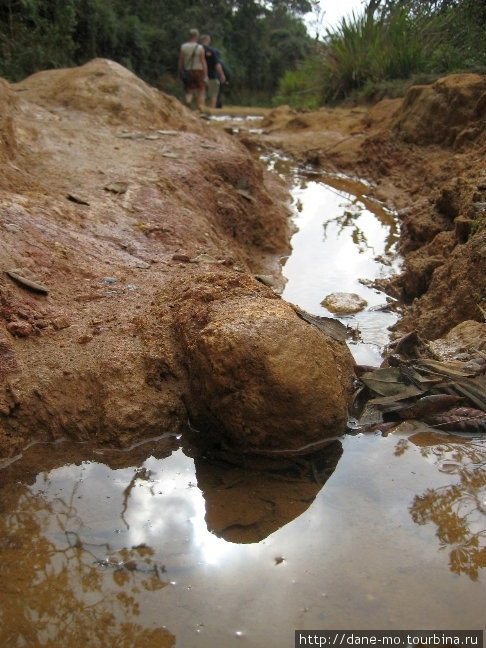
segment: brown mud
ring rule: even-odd
[[[259,133],[242,130],[235,137],[147,85],[117,64],[98,59],[78,69],[41,72],[14,86],[0,80],[0,260],[0,458],[8,462],[31,442],[67,438],[96,444],[127,447],[141,439],[186,431],[188,417],[194,414],[213,428],[214,420],[200,409],[208,394],[219,392],[213,410],[222,413],[217,423],[225,425],[224,408],[245,381],[245,359],[227,369],[231,348],[214,341],[229,320],[238,345],[243,336],[255,357],[266,352],[262,332],[246,338],[228,314],[227,303],[248,322],[258,300],[277,312],[279,340],[297,327],[273,291],[255,279],[255,275],[271,275],[276,286],[281,281],[279,258],[289,252],[290,225],[287,187],[251,156],[251,149],[278,149],[332,177],[339,173],[369,181],[369,195],[399,212],[401,224],[400,250],[406,259],[403,273],[386,284],[385,289],[404,304],[394,335],[400,337],[414,330],[425,343],[441,338],[457,325],[469,321],[484,324],[473,342],[477,353],[485,351],[486,269],[486,125],[486,80],[476,75],[454,75],[429,86],[412,89],[404,100],[385,100],[374,106],[296,113],[284,107],[266,113]],[[332,340],[326,353],[340,368],[340,378],[328,400],[344,400],[353,366],[348,352]],[[203,364],[211,325],[211,348],[225,366],[224,383],[204,384],[196,361]],[[243,405],[262,398],[255,386],[239,402],[240,428],[234,432],[237,442],[247,437]],[[275,419],[288,384],[280,381],[274,395],[265,394],[266,407]],[[289,364],[289,355],[273,352],[275,381]],[[296,393],[308,394],[313,375],[291,384]],[[297,419],[284,443],[300,446],[294,432],[302,422]],[[221,319],[208,312],[207,301],[220,303]],[[342,412],[327,412],[330,420],[342,419]],[[204,328],[206,337],[197,343],[197,332]],[[318,399],[305,407],[322,407]]]

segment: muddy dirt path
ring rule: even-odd
[[[254,279],[257,274],[272,275],[278,286],[281,255],[288,253],[290,230],[287,188],[250,155],[249,149],[279,149],[331,175],[341,173],[370,181],[370,195],[399,212],[402,227],[401,250],[407,261],[404,273],[386,287],[406,305],[395,336],[415,329],[423,342],[441,337],[456,325],[473,319],[475,338],[464,343],[481,352],[485,349],[484,318],[486,239],[483,215],[486,204],[485,143],[484,119],[486,90],[484,78],[473,75],[456,76],[412,92],[405,100],[384,101],[371,108],[337,109],[297,114],[284,107],[267,113],[258,133],[242,130],[234,136],[140,81],[119,65],[98,59],[80,68],[42,72],[14,86],[1,81],[0,206],[1,210],[0,345],[0,456],[8,461],[34,439],[56,440],[63,437],[129,446],[137,439],[157,435],[161,430],[184,431],[189,413],[202,421],[227,427],[224,398],[203,407],[208,392],[233,393],[249,380],[241,364],[226,371],[231,380],[217,386],[198,377],[213,375],[214,366],[228,356],[228,348],[211,346],[213,369],[203,366],[209,337],[196,339],[191,331],[222,330],[229,310],[253,321],[256,313],[268,308],[283,326],[271,332],[277,348],[284,347],[286,327],[303,326],[270,289]],[[330,341],[325,356],[340,369],[331,400],[339,402],[339,411],[325,413],[334,425],[343,426],[343,408],[352,374],[352,359],[339,342]],[[265,410],[273,420],[280,410],[281,394],[265,395]],[[297,367],[298,384],[291,384],[295,393],[309,393],[314,376],[303,377]],[[292,349],[280,356],[274,375],[290,374]],[[249,443],[242,408],[241,421],[231,432],[241,444]],[[304,404],[311,414],[323,406],[316,396]],[[219,313],[207,309],[208,302],[222,304]],[[254,410],[256,422],[263,408]]]

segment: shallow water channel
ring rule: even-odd
[[[294,646],[294,629],[486,629],[486,440],[442,435],[408,422],[391,434],[347,434],[318,456],[281,463],[263,459],[238,466],[226,463],[224,456],[198,457],[170,432],[125,451],[103,450],[83,444],[33,444],[17,461],[0,470],[3,491],[0,507],[0,646],[50,646],[228,648],[239,646],[270,648]],[[384,295],[368,287],[366,281],[393,271],[396,227],[393,215],[366,198],[366,186],[343,178],[321,178],[306,170],[297,170],[280,156],[270,156],[266,161],[277,173],[294,173],[295,218],[298,229],[292,240],[293,254],[284,261],[285,298],[313,314],[332,316],[320,303],[330,291],[358,292],[369,304],[361,313],[340,319],[357,332],[349,343],[359,363],[378,364],[394,314],[373,308],[386,302]]]
[[[292,251],[290,257],[282,259],[285,287],[282,293],[283,298],[314,315],[337,318],[350,329],[348,343],[357,363],[379,366],[382,360],[382,352],[389,339],[389,328],[397,319],[391,300],[383,293],[369,286],[374,279],[387,277],[398,271],[400,263],[395,249],[398,238],[398,225],[394,214],[366,195],[370,188],[363,182],[337,175],[321,175],[310,169],[300,169],[290,160],[279,154],[262,156],[268,167],[286,179],[292,185],[293,220],[297,229],[291,240]],[[326,296],[334,293],[346,293],[359,296],[366,304],[359,312],[337,314],[322,304]]]

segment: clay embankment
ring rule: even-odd
[[[261,166],[238,141],[183,108],[179,102],[144,84],[121,66],[105,60],[96,60],[80,68],[41,72],[12,87],[0,79],[0,260],[0,457],[8,460],[34,439],[54,440],[62,437],[121,445],[169,431],[183,431],[189,418],[201,431],[245,450],[295,449],[343,432],[353,364],[348,348],[301,320],[272,290],[254,278],[257,273],[279,277],[278,256],[289,251],[287,189]]]

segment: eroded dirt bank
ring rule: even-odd
[[[267,448],[289,450],[322,439],[325,415],[324,437],[344,428],[354,362],[345,344],[328,337],[304,321],[255,275],[264,274],[279,281],[279,256],[289,252],[288,191],[281,181],[267,172],[238,141],[111,61],[95,60],[80,68],[42,72],[13,87],[1,81],[1,162],[0,199],[1,255],[0,300],[0,456],[8,460],[34,439],[52,440],[64,437],[123,445],[168,431],[177,432],[185,428],[189,418],[197,422],[203,435],[220,429],[228,444],[258,451]],[[249,429],[243,412],[252,410],[252,420],[272,415],[272,428]],[[296,371],[306,357],[329,366],[329,373]],[[294,349],[287,351],[287,339],[299,340],[299,358]],[[279,408],[281,400],[286,398],[294,414]],[[298,433],[303,428],[311,432],[303,440]]]
[[[415,329],[426,340],[437,338],[464,320],[484,321],[486,234],[482,216],[486,195],[484,111],[486,87],[482,76],[451,77],[435,87],[416,90],[404,100],[384,101],[372,108],[295,114],[283,107],[266,116],[263,135],[240,134],[243,143],[183,108],[179,102],[145,85],[121,66],[102,59],[76,69],[42,72],[13,87],[0,80],[0,261],[0,458],[12,457],[33,439],[70,437],[128,446],[135,439],[183,429],[190,416],[209,432],[222,425],[234,444],[260,449],[259,445],[297,449],[315,439],[299,439],[296,432],[323,410],[322,396],[316,396],[316,373],[295,371],[295,350],[286,343],[297,331],[301,349],[315,350],[315,328],[305,325],[273,292],[254,278],[256,274],[272,275],[278,284],[279,256],[288,252],[289,231],[286,187],[253,159],[247,149],[256,146],[277,147],[329,173],[344,172],[370,180],[370,194],[399,210],[402,220],[402,251],[407,257],[406,271],[387,288],[408,305],[395,334]],[[327,339],[321,360],[338,368],[324,398],[338,406],[325,414],[335,431],[342,429],[353,359],[343,343]],[[288,427],[281,440],[251,433],[245,422],[245,407],[250,407],[255,421],[262,410],[270,412],[277,430],[279,410]],[[288,412],[276,406],[291,393],[306,395],[301,411],[289,425]],[[276,405],[271,407],[259,376],[271,370]],[[247,326],[258,315],[265,328]],[[271,358],[271,363],[247,362],[247,358]]]
[[[441,337],[456,325],[468,319],[484,323],[486,306],[486,121],[486,79],[481,75],[457,74],[443,78],[431,85],[413,87],[404,99],[384,100],[369,108],[339,109],[297,114],[284,106],[271,112],[263,122],[264,133],[256,137],[246,133],[242,137],[249,146],[267,146],[280,148],[305,163],[333,174],[344,172],[370,181],[369,194],[398,212],[401,225],[400,251],[406,259],[403,274],[386,284],[386,290],[404,302],[405,307],[395,332],[396,336],[414,330],[426,341]]]

